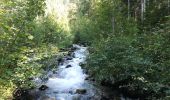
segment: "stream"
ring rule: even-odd
[[[86,63],[86,57],[88,56],[88,52],[87,47],[82,46],[73,44],[73,48],[75,48],[75,49],[70,55],[66,57],[61,61],[60,62],[58,67],[57,70],[53,71],[48,71],[47,75],[46,75],[48,79],[45,81],[44,81],[39,78],[35,79],[34,81],[35,81],[37,85],[43,85],[38,89],[44,90],[42,91],[37,90],[40,92],[39,98],[38,96],[37,100],[130,100],[128,99],[124,99],[121,95],[110,92],[112,90],[107,90],[110,88],[97,87],[94,83],[94,82],[87,80],[88,75],[86,74],[84,69],[81,68],[81,65]],[[112,99],[103,98],[102,95],[108,95],[107,92],[109,91],[110,95],[113,95],[114,98]],[[114,96],[114,95],[118,95],[119,96]]]

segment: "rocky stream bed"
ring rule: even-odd
[[[48,70],[47,73],[44,78],[34,78],[34,82],[36,83],[37,87],[36,89],[31,89],[27,90],[22,89],[18,90],[16,94],[20,94],[19,96],[15,95],[15,100],[133,100],[122,96],[122,94],[113,89],[108,86],[101,86],[95,82],[93,78],[89,77],[89,76],[84,68],[83,70],[81,66],[82,65],[86,64],[86,58],[88,55],[88,48],[83,46],[77,45],[74,44],[71,48],[71,51],[64,57],[56,60],[59,62],[55,64],[59,67],[52,70]]]

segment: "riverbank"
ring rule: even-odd
[[[34,77],[32,81],[36,83],[36,87],[33,89],[24,89],[24,88],[16,90],[14,96],[16,100],[24,99],[25,100],[47,100],[45,99],[54,100],[104,100],[113,100],[111,99],[118,100],[124,100],[124,98],[122,94],[116,90],[113,89],[109,87],[109,84],[105,85],[100,84],[95,81],[94,78],[89,76],[86,70],[87,69],[82,69],[85,64],[86,66],[86,58],[88,55],[87,47],[85,47],[77,45],[72,45],[74,46],[69,49],[67,49],[69,53],[62,57],[55,57],[52,59],[45,61],[49,63],[44,65],[46,65],[45,71],[47,72],[40,77]],[[131,100],[133,99],[128,99]]]

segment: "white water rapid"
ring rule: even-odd
[[[59,65],[58,69],[55,74],[51,72],[48,73],[50,77],[49,77],[47,82],[45,84],[48,88],[45,92],[44,94],[50,98],[46,100],[95,100],[94,98],[95,94],[96,96],[94,87],[87,81],[85,79],[87,76],[84,72],[80,65],[86,62],[86,58],[88,54],[88,52],[87,47],[85,47],[77,45],[73,45],[73,48],[76,48],[76,50],[72,52],[72,58],[68,60],[69,59],[64,59],[64,61]],[[43,100],[41,96],[39,100]]]

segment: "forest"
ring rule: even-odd
[[[41,77],[45,72],[46,66],[49,65],[48,59],[55,57],[64,57],[63,52],[68,53],[68,49],[73,44],[83,45],[88,47],[89,53],[86,63],[82,68],[87,70],[89,75],[94,78],[94,82],[100,84],[119,90],[123,94],[128,96],[131,98],[139,98],[136,100],[170,100],[170,0],[0,0],[0,100],[15,100],[13,96],[14,92],[17,88],[25,88],[30,89],[35,88],[35,84],[30,80],[34,77]],[[17,99],[20,100],[31,100],[29,99]],[[112,99],[100,99],[103,100],[114,100]],[[67,100],[71,99],[63,99]],[[75,99],[79,100],[83,99]]]

